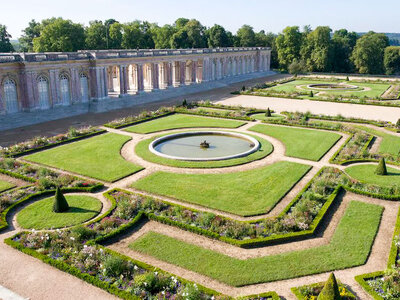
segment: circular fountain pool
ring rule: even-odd
[[[218,131],[197,131],[193,132],[187,132],[172,134],[158,138],[149,145],[149,150],[153,153],[161,157],[179,160],[196,161],[204,161],[223,160],[246,156],[258,150],[260,146],[259,142],[254,138],[243,134],[230,132]]]

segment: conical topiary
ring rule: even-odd
[[[67,203],[66,199],[62,193],[59,187],[57,187],[55,197],[53,208],[53,212],[59,213],[62,212],[68,211],[69,207],[68,203]]]
[[[339,288],[335,277],[333,273],[331,273],[328,280],[327,281],[324,286],[324,287],[318,296],[317,300],[340,300],[341,298]]]
[[[385,160],[384,158],[381,158],[377,167],[375,171],[375,174],[380,175],[387,175],[387,170]]]
[[[310,92],[309,96],[312,97],[314,97],[314,95],[313,91],[310,91]]]
[[[272,116],[271,112],[269,108],[267,108],[267,110],[265,114],[266,117],[272,117]]]

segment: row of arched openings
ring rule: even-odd
[[[5,111],[8,113],[15,113],[19,111],[20,107],[18,99],[17,85],[14,79],[8,78],[3,82],[4,95],[4,99]],[[40,109],[46,109],[50,108],[50,101],[49,82],[46,76],[40,75],[37,79],[38,100],[38,104]],[[60,78],[60,96],[61,104],[68,105],[71,100],[71,89],[69,77],[65,74],[61,74],[59,80]],[[80,77],[80,84],[81,102],[86,102],[89,100],[88,79],[87,75],[81,72]]]

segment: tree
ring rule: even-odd
[[[192,19],[188,21],[184,27],[186,31],[188,37],[189,43],[191,48],[205,48],[207,43],[206,38],[205,32],[205,28],[199,21],[195,19]]]
[[[212,48],[221,47],[228,47],[233,46],[232,41],[229,37],[226,31],[222,26],[216,24],[210,28],[206,31],[207,41],[208,47]]]
[[[80,24],[76,24],[69,20],[65,20],[61,18],[52,19],[47,23],[42,23],[42,27],[41,31],[40,36],[33,39],[33,50],[37,52],[73,52],[85,48],[85,34],[83,26]]]
[[[158,49],[165,49],[170,48],[170,41],[172,36],[176,31],[176,30],[173,26],[169,25],[165,25],[162,27],[155,26],[152,30],[153,38],[155,44],[155,48]]]
[[[122,48],[127,49],[137,49],[142,48],[143,43],[141,42],[142,38],[142,34],[138,23],[136,22],[133,22],[129,23],[123,24],[123,31],[121,44]]]
[[[41,24],[32,19],[29,23],[28,27],[24,28],[22,36],[19,39],[19,41],[21,46],[21,50],[25,52],[33,52],[33,39],[38,37],[40,36]]]
[[[249,25],[243,25],[237,32],[236,37],[237,35],[237,41],[238,45],[236,46],[245,47],[254,47],[256,44],[255,34],[253,29],[254,28]]]
[[[108,44],[108,48],[111,49],[121,49],[122,45],[123,35],[122,30],[123,32],[123,25],[117,22],[115,22],[109,26],[108,33],[109,37]]]
[[[185,29],[181,29],[172,35],[170,42],[171,48],[180,49],[190,48],[191,46],[188,39],[187,31]]]
[[[14,49],[10,41],[11,36],[12,37],[7,31],[7,27],[4,25],[0,24],[0,52],[13,52],[14,50]]]
[[[384,50],[389,44],[388,38],[385,34],[375,33],[371,31],[363,36],[357,40],[356,45],[353,50],[351,58],[354,64],[357,71],[362,74],[384,74]]]
[[[334,274],[332,272],[329,277],[322,290],[318,296],[317,300],[341,300],[341,298],[337,282]]]
[[[69,211],[69,206],[65,197],[62,193],[59,187],[57,187],[55,197],[53,208],[53,212],[57,213]]]
[[[90,20],[89,25],[86,29],[86,37],[85,41],[87,50],[88,49],[97,50],[103,49],[107,49],[108,47],[108,40],[107,42],[108,34],[108,29],[106,25],[104,25],[102,21],[94,20],[96,21],[91,21]]]
[[[333,59],[333,71],[341,73],[349,73],[354,71],[354,65],[350,58],[358,37],[355,32],[349,32],[345,29],[341,29],[334,32],[332,39],[333,46],[334,50]]]
[[[300,50],[302,43],[302,35],[299,30],[299,26],[294,26],[292,27],[286,27],[283,32],[278,35],[276,39],[276,48],[278,59],[279,64],[281,68],[287,70],[289,65],[294,61],[294,59],[300,60]]]
[[[391,74],[400,73],[400,46],[390,46],[385,49],[384,56],[384,65],[386,72],[386,74],[391,75]]]
[[[379,161],[379,163],[375,171],[375,174],[378,175],[383,175],[381,176],[387,175],[387,170],[385,160],[386,159],[382,158]]]
[[[302,74],[306,72],[306,66],[303,60],[300,60],[294,59],[292,63],[289,65],[288,70],[289,73],[295,75]]]
[[[314,30],[308,33],[305,37],[303,45],[301,49],[301,55],[309,71],[328,72],[332,70],[333,58],[333,49],[330,34],[332,30],[326,26],[319,26]]]

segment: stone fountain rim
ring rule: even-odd
[[[212,161],[225,160],[247,156],[255,152],[260,148],[260,144],[258,140],[250,136],[240,133],[224,131],[194,131],[175,133],[160,137],[156,139],[149,144],[149,151],[154,154],[161,157],[171,159],[185,161]],[[221,135],[235,137],[244,139],[252,143],[254,146],[250,149],[244,152],[239,153],[231,155],[217,157],[207,158],[191,158],[176,156],[168,155],[157,151],[154,147],[162,142],[180,137],[198,135],[206,135]]]

